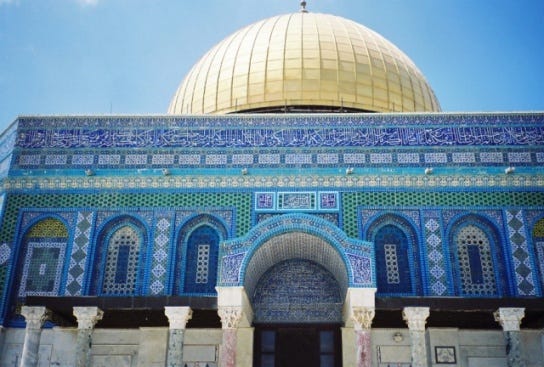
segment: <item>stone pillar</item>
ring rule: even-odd
[[[352,312],[352,316],[356,337],[356,367],[372,367],[371,339],[371,324],[375,314],[375,309],[372,307],[353,307]]]
[[[405,307],[403,310],[403,318],[407,323],[411,339],[411,351],[412,367],[428,367],[427,357],[427,353],[425,331],[426,320],[429,315],[429,307]]]
[[[38,364],[39,354],[38,356],[40,340],[42,329],[41,329],[49,314],[49,311],[43,306],[23,306],[21,310],[21,315],[26,319],[26,328],[20,367],[36,367]]]
[[[183,367],[183,351],[184,335],[187,322],[192,318],[192,311],[190,307],[171,307],[165,306],[165,313],[169,321],[168,349],[167,350],[166,367]]]
[[[220,355],[220,367],[236,367],[237,329],[243,314],[243,310],[242,307],[232,306],[223,306],[218,308],[218,313],[221,319],[223,333],[221,350]]]
[[[499,308],[494,314],[495,319],[502,326],[505,338],[506,344],[507,363],[508,367],[525,367],[526,364],[522,354],[520,335],[520,325],[524,315],[524,308]]]
[[[94,327],[98,321],[102,319],[104,312],[97,307],[73,307],[73,315],[77,318],[78,328],[76,343],[76,356],[75,367],[89,367],[90,365],[92,341],[92,334]]]

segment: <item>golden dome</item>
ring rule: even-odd
[[[301,12],[272,17],[250,25],[234,33],[215,46],[197,62],[179,87],[169,106],[168,114],[222,114],[236,112],[278,110],[287,106],[292,106],[318,110],[325,108],[335,109],[343,108],[361,111],[384,112],[417,112],[440,111],[440,106],[431,88],[420,71],[406,55],[390,42],[375,32],[359,24],[341,17],[325,14]]]

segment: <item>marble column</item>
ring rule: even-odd
[[[371,327],[372,321],[375,315],[375,309],[372,307],[352,307],[352,318],[354,323],[354,327],[356,335],[356,367],[372,367],[371,339]]]
[[[26,324],[26,328],[20,367],[36,367],[38,364],[39,354],[38,356],[40,340],[42,329],[41,329],[49,314],[49,311],[43,306],[23,306],[21,310],[21,315],[25,318]]]
[[[405,307],[403,310],[403,318],[406,322],[408,326],[411,340],[411,349],[412,367],[428,367],[425,331],[426,320],[429,315],[429,307]]]
[[[526,365],[522,352],[520,334],[520,325],[524,315],[524,308],[499,308],[494,314],[495,319],[502,326],[505,338],[506,344],[507,363],[508,367],[525,367]]]
[[[222,343],[220,355],[220,367],[235,367],[236,365],[237,329],[243,314],[243,310],[242,307],[236,306],[223,306],[218,308],[218,313],[221,319],[222,327],[223,330]]]
[[[78,328],[76,343],[76,356],[75,367],[89,367],[90,365],[92,341],[92,334],[94,327],[98,321],[102,319],[104,312],[97,307],[73,307],[73,315],[77,318]]]
[[[183,367],[183,351],[184,335],[187,322],[192,318],[192,311],[190,307],[173,307],[165,306],[165,313],[169,321],[168,349],[167,350],[166,367]]]

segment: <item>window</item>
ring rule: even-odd
[[[134,294],[137,279],[138,267],[139,253],[141,245],[141,239],[137,230],[128,224],[115,231],[109,239],[106,263],[104,271],[104,279],[102,289],[102,294],[121,295],[129,295]]]
[[[384,294],[399,293],[408,294],[413,293],[409,257],[409,245],[407,236],[399,227],[392,224],[388,224],[378,229],[374,238],[376,253],[376,257],[378,292]]]
[[[496,225],[487,218],[479,215],[470,214],[458,219],[450,225],[447,238],[449,243],[455,291],[455,295],[480,297],[501,296],[508,296],[513,292],[508,282],[509,277],[508,270],[505,265],[501,237]]]
[[[184,293],[196,293],[211,294],[215,293],[218,249],[220,238],[216,230],[209,225],[204,225],[195,229],[189,236],[187,240],[187,252]]]
[[[497,290],[494,278],[495,274],[491,252],[490,242],[484,231],[474,225],[466,225],[457,232],[456,240],[461,289],[462,294],[483,295],[493,295],[497,294]]]

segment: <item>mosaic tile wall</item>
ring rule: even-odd
[[[445,296],[456,295],[459,289],[464,295],[497,295],[500,288],[502,295],[541,296],[543,245],[539,238],[528,238],[526,234],[530,232],[525,216],[544,216],[544,209],[534,209],[524,214],[524,210],[492,207],[476,210],[435,208],[383,207],[358,205],[355,216],[346,215],[349,205],[341,208],[343,223],[355,218],[358,238],[370,239],[370,223],[386,222],[393,212],[406,218],[414,232],[407,237],[406,224],[392,222],[374,238],[376,265],[385,279],[378,278],[379,293],[383,295],[422,295]],[[52,226],[34,225],[29,234],[38,233],[51,235],[26,243],[27,253],[18,294],[43,295],[59,294],[74,295],[85,295],[85,277],[88,277],[89,250],[98,226],[116,216],[133,212],[144,216],[152,229],[153,247],[146,269],[140,270],[145,273],[144,294],[162,295],[180,292],[194,294],[213,294],[214,274],[218,258],[210,252],[211,247],[204,249],[202,245],[217,246],[209,242],[189,238],[189,243],[181,243],[182,248],[191,248],[176,265],[184,288],[182,292],[168,283],[171,258],[183,226],[196,228],[188,219],[203,211],[189,208],[125,208],[121,210],[61,209],[53,208],[25,210],[20,220],[21,230],[48,213],[65,218],[75,224],[65,236],[72,240],[61,242],[53,240],[58,234]],[[504,239],[500,253],[508,248],[508,252],[493,259],[488,251],[474,252],[467,247],[463,253],[452,252],[451,225],[459,216],[478,214],[487,220],[491,219],[495,227],[504,231]],[[478,275],[475,266],[478,262],[491,269],[487,274],[511,274],[515,282],[515,289],[511,290],[504,284],[497,285],[488,278],[485,292],[466,288],[468,283],[481,283],[485,273]],[[239,233],[239,223],[257,223],[257,216],[235,223],[232,209],[209,207],[208,212],[227,226],[221,232],[222,239],[230,233]],[[257,196],[233,194],[224,203],[235,204],[236,219],[254,205]],[[223,270],[225,280],[230,278],[229,272],[242,266],[243,257],[238,252],[224,257]],[[506,192],[480,196],[475,193],[465,193],[464,200],[487,199],[487,204],[500,202]],[[0,248],[0,270],[6,272],[11,254],[9,242],[3,242]],[[341,192],[337,194],[348,204],[346,197],[353,196],[362,204],[371,197],[383,193]],[[45,195],[37,196],[23,195],[10,203],[31,202],[35,204],[41,200],[45,203],[53,201]],[[358,272],[368,268],[358,256],[348,255],[348,259]],[[186,201],[193,202],[200,200],[212,204],[217,195],[202,193]],[[105,199],[98,195],[81,195],[76,202],[98,202]],[[19,208],[11,208],[8,200],[5,213],[20,214]],[[267,220],[276,218],[283,221],[281,211],[268,214]],[[70,254],[66,275],[62,274],[65,255]],[[506,270],[505,256],[510,258],[514,268]],[[368,275],[356,273],[353,278],[368,281]],[[433,200],[440,199],[440,193],[426,193]],[[330,227],[338,224],[313,215],[316,221],[326,220]],[[44,280],[38,286],[27,280],[29,278]],[[403,192],[389,195],[411,194],[417,197],[422,194]],[[205,284],[209,289],[195,289],[199,284]],[[187,288],[186,278],[193,279],[191,287]],[[160,196],[152,195],[152,200],[160,201]],[[3,223],[9,223],[10,217],[6,215]],[[441,193],[451,200],[451,193]],[[10,230],[3,226],[3,236]],[[486,233],[479,233],[485,243]],[[502,240],[491,239],[498,244]],[[460,269],[458,273],[450,269]],[[136,194],[134,200],[142,195]],[[388,197],[391,201],[399,199]],[[65,196],[52,195],[58,198]]]
[[[238,284],[246,273],[248,255],[257,241],[293,228],[315,236],[341,250],[351,286],[371,286],[377,279],[381,295],[476,296],[492,295],[521,296],[541,296],[544,280],[544,230],[535,230],[544,216],[544,177],[540,172],[544,159],[544,114],[510,114],[310,115],[243,115],[188,117],[157,116],[111,117],[24,117],[0,137],[0,280],[1,310],[5,310],[7,280],[14,276],[13,255],[23,256],[19,294],[30,292],[76,296],[87,294],[92,286],[90,276],[106,266],[107,253],[96,258],[97,240],[109,222],[126,214],[141,222],[143,236],[137,264],[121,243],[108,276],[113,288],[130,278],[138,294],[213,294],[216,270],[220,281],[228,285]],[[62,242],[55,236],[41,235],[25,242],[19,235],[49,215],[65,223],[69,233]],[[133,279],[118,269],[139,269]],[[505,167],[516,167],[515,174],[505,174]],[[436,168],[435,174],[423,174],[426,167]],[[455,233],[466,233],[464,245]],[[101,259],[100,266],[91,263],[94,258]],[[28,282],[40,276],[42,283]],[[86,168],[94,170],[86,177]]]
[[[263,275],[262,280],[256,290],[252,302],[254,306],[254,321],[259,322],[341,322],[343,300],[337,283],[333,276],[325,269],[316,263],[306,260],[287,260],[276,265]]]
[[[508,166],[540,166],[544,161],[544,114],[468,115],[424,115],[372,116],[364,114],[323,116],[313,115],[258,116],[244,115],[189,117],[101,117],[84,118],[70,117],[60,118],[42,117],[19,118],[12,170],[43,169],[66,169],[71,176],[74,168],[116,169],[118,174],[129,173],[134,169],[174,167],[178,169],[211,168],[288,168],[387,167],[432,167]],[[42,171],[35,171],[34,175],[40,175]]]

